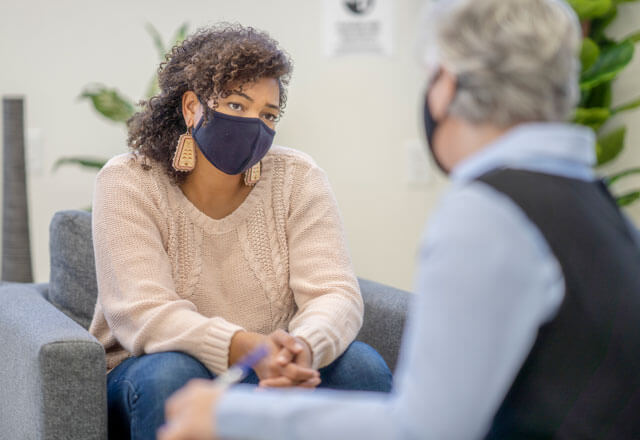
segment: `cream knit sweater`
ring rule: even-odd
[[[266,334],[280,328],[306,340],[312,349],[314,369],[326,366],[338,357],[354,339],[362,324],[363,304],[346,245],[340,215],[325,173],[304,153],[281,147],[273,147],[263,160],[262,177],[239,208],[223,219],[215,220],[198,210],[170,180],[158,163],[151,162],[151,171],[141,168],[142,159],[130,153],[112,158],[97,176],[93,207],[93,231],[98,287],[97,303],[89,331],[102,343],[106,351],[108,370],[112,369],[128,356],[167,351],[180,351],[193,355],[217,375],[227,369],[230,339],[240,329]]]

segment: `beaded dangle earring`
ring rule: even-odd
[[[175,170],[181,172],[189,172],[194,170],[196,163],[195,142],[192,136],[192,131],[191,127],[187,127],[187,132],[181,135],[178,141],[177,147],[174,155],[172,165]]]
[[[244,182],[246,186],[254,186],[260,180],[261,174],[261,162],[259,162],[244,173]]]

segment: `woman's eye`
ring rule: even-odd
[[[275,122],[277,120],[278,116],[272,113],[264,113],[263,116],[265,119],[271,122]]]
[[[231,102],[228,105],[230,109],[234,110],[235,111],[241,111],[242,109],[242,105],[237,103]]]

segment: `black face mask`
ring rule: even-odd
[[[269,127],[259,118],[241,117],[224,114],[212,109],[200,101],[208,115],[208,121],[204,123],[205,118],[204,114],[193,130],[193,137],[206,159],[218,169],[227,174],[232,175],[241,174],[259,162],[268,152],[274,139],[275,131]]]
[[[429,105],[429,94],[433,85],[441,75],[441,69],[432,80],[427,88],[425,95],[423,113],[425,133],[430,153],[439,169],[448,176],[449,172],[442,164],[435,153],[434,144],[435,134],[439,124],[442,121],[436,121],[431,112]]]

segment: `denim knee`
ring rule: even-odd
[[[109,431],[109,439],[124,438],[136,439],[141,438],[154,438],[155,432],[164,420],[164,403],[168,397],[187,383],[190,379],[197,378],[211,379],[213,376],[205,366],[196,359],[186,354],[178,352],[162,352],[128,359],[110,373],[108,377]]]
[[[346,351],[331,364],[320,371],[323,382],[320,387],[349,390],[389,392],[392,386],[392,375],[385,361],[375,349],[364,343],[355,340]]]
[[[144,389],[145,394],[155,394],[155,397],[160,398],[167,397],[176,390],[180,388],[192,378],[200,378],[209,379],[213,377],[209,371],[201,362],[187,354],[179,352],[165,352],[161,353],[150,354],[140,357],[127,376],[135,376],[137,386]]]

